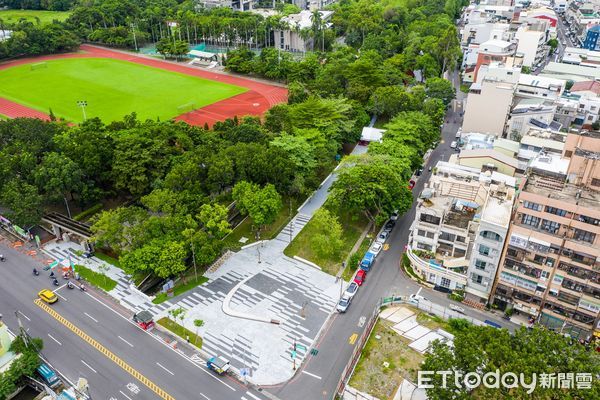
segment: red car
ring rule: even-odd
[[[354,279],[354,281],[358,286],[362,286],[366,278],[366,271],[365,271],[361,269],[361,270],[358,271]]]
[[[411,190],[413,189],[416,183],[415,181],[411,179],[409,182],[408,188]]]

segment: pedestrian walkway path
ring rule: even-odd
[[[82,256],[84,248],[76,242],[53,241],[48,243],[44,246],[43,250],[48,256],[57,261],[64,266],[69,266],[71,261],[75,265],[81,265],[98,273],[103,274],[117,282],[117,286],[108,293],[122,304],[122,305],[135,312],[148,309],[154,306],[151,301],[151,298],[135,288],[130,276],[120,269],[96,257],[86,258]],[[163,305],[164,308],[170,307],[169,303]]]

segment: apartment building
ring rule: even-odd
[[[503,134],[508,114],[512,105],[515,89],[517,84],[515,80],[509,81],[501,80],[490,77],[485,77],[481,83],[474,83],[471,87],[466,101],[463,128],[464,132],[477,132],[489,134],[499,137]]]
[[[544,20],[537,20],[536,22],[520,27],[515,34],[515,39],[518,43],[516,52],[524,55],[523,65],[529,67],[536,67],[548,56],[549,50],[549,46],[545,44],[549,38],[549,34],[547,32],[548,22]]]
[[[492,297],[494,304],[503,310],[512,308],[521,314],[557,331],[578,338],[589,338],[595,331],[600,334],[599,318],[600,312],[600,133],[583,131],[567,135],[562,156],[543,152],[532,161],[520,192],[497,275]]]
[[[478,299],[489,295],[508,227],[514,194],[515,179],[496,172],[486,171],[444,162],[438,162],[434,174],[419,198],[415,220],[412,225],[407,254],[416,272],[430,283],[452,290],[462,290],[472,285],[473,296]],[[477,262],[470,257],[473,252],[482,253]]]

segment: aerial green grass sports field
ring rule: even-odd
[[[122,119],[124,115],[136,112],[140,119],[157,119],[166,120],[189,111],[217,102],[247,91],[245,88],[119,60],[104,58],[67,58],[38,63],[26,64],[0,70],[0,96],[7,99],[46,113],[51,109],[55,116],[64,118],[69,121],[79,122],[83,120],[82,110],[78,105],[78,101],[88,102],[85,110],[87,118],[98,117],[107,122]]]
[[[20,19],[24,19],[37,25],[38,18],[40,24],[45,24],[50,23],[54,20],[65,21],[69,16],[71,12],[34,10],[16,10],[10,9],[8,10],[0,10],[0,19],[6,24],[18,23]]]

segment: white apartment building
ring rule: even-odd
[[[563,94],[566,83],[566,80],[545,77],[537,75],[524,74],[520,74],[515,94],[516,98],[535,98],[554,101],[558,99]]]
[[[553,102],[539,99],[520,99],[516,105],[511,110],[507,123],[507,132],[509,137],[523,137],[531,128],[558,130],[562,127],[558,122],[554,122],[554,116],[556,112],[556,106]]]
[[[532,68],[534,68],[542,62],[548,55],[549,51],[549,47],[546,43],[548,39],[545,26],[548,26],[547,21],[539,20],[537,21],[540,22],[534,25],[521,26],[517,31],[515,35],[515,39],[518,43],[517,48],[517,53],[523,54],[523,65]]]
[[[507,117],[512,104],[516,85],[516,81],[505,81],[490,77],[485,77],[481,83],[475,83],[472,85],[466,101],[465,111],[463,123],[463,131],[468,132],[479,132],[488,134],[492,134],[499,137],[503,134]]]
[[[470,256],[476,245],[482,245],[475,251],[489,254],[480,256],[488,262],[484,270],[491,274],[496,257],[499,259],[508,223],[504,230],[491,226],[501,222],[496,213],[507,213],[509,220],[514,192],[515,179],[505,175],[488,171],[484,173],[477,169],[444,162],[437,162],[435,173],[431,178],[418,201],[416,218],[412,225],[407,254],[415,271],[430,283],[452,290],[461,290],[470,285],[468,272],[471,266]],[[497,247],[488,241],[497,239],[491,232],[499,231],[502,237],[498,254],[491,251]],[[500,203],[496,196],[504,197],[498,193],[511,187],[511,200]],[[475,278],[474,291],[479,290],[479,279]],[[490,251],[485,250],[486,243],[490,244]],[[481,267],[481,261],[474,268]]]
[[[299,13],[295,14],[291,14],[281,19],[282,25],[287,27],[283,29],[274,30],[274,35],[277,48],[278,47],[282,50],[294,52],[303,52],[311,50],[312,39],[308,38],[304,40],[303,33],[312,28],[312,20],[311,18],[312,12],[308,10],[303,10]],[[333,13],[332,11],[319,11],[320,14],[323,21],[328,21]]]

